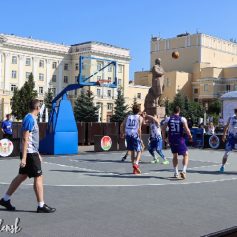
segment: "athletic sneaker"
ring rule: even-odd
[[[126,160],[127,156],[123,156],[125,157],[122,157],[121,161],[124,162]]]
[[[11,211],[15,211],[15,207],[11,205],[10,200],[6,201],[2,198],[0,201],[0,205],[4,207],[8,210]]]
[[[224,173],[224,166],[221,166],[220,170],[219,171],[219,172]]]
[[[179,173],[174,173],[174,178],[178,178],[177,179],[179,178]]]
[[[133,167],[135,174],[141,174],[141,169],[140,171],[139,165],[135,164],[134,163]]]
[[[155,158],[157,159],[154,159],[150,162],[153,164],[158,164],[159,163],[159,159]]]
[[[56,209],[54,208],[52,208],[48,206],[47,206],[45,203],[43,207],[39,207],[38,205],[37,212],[38,213],[52,213],[56,211]]]
[[[169,161],[167,160],[165,160],[161,163],[164,165],[169,165]]]
[[[180,175],[182,179],[186,179],[186,172],[180,172]]]

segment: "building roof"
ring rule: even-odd
[[[88,42],[84,42],[76,44],[70,45],[73,46],[78,46],[88,44],[96,44],[105,46],[110,47],[122,49],[126,50],[130,50],[129,49],[120,47],[106,43],[101,42],[97,41],[86,41]]]
[[[237,99],[237,91],[232,91],[227,93],[226,93],[221,96],[221,100],[236,99]]]

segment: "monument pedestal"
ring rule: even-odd
[[[160,118],[164,118],[166,113],[165,112],[165,107],[161,106],[163,107],[158,106],[156,107],[154,107],[146,108],[145,112],[149,115],[153,115],[152,116],[156,115],[160,117]]]

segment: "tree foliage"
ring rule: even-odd
[[[94,99],[93,94],[90,90],[88,90],[85,92],[82,91],[81,95],[79,96],[75,102],[74,108],[74,112],[76,120],[82,122],[97,122],[98,120],[98,113],[99,107],[94,105],[93,100]]]
[[[28,81],[25,82],[21,89],[16,88],[16,89],[14,92],[12,99],[12,106],[11,104],[12,113],[16,118],[18,120],[22,120],[24,117],[29,111],[29,104],[31,100],[36,99],[38,95],[36,90],[33,88],[35,88],[35,84],[32,72],[29,76]]]
[[[127,110],[128,112],[128,105],[125,104],[125,99],[123,94],[121,90],[118,90],[118,94],[117,98],[115,102],[115,108],[114,113],[111,118],[111,122],[122,122],[124,120],[128,113]]]
[[[52,90],[51,90],[49,87],[48,92],[45,93],[44,100],[45,107],[48,108],[48,113],[50,114],[52,107],[52,101],[54,97],[53,94]]]
[[[204,114],[204,109],[202,105],[200,103],[188,100],[188,98],[184,96],[180,93],[177,93],[175,97],[173,102],[169,103],[166,100],[166,111],[167,115],[171,115],[173,110],[176,106],[179,106],[181,110],[181,115],[187,118],[191,118],[194,122],[198,122],[198,118],[202,118]]]

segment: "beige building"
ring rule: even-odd
[[[130,50],[123,48],[103,43],[92,41],[69,46],[32,39],[31,37],[27,38],[20,37],[13,35],[0,34],[0,120],[7,114],[11,112],[10,104],[13,93],[16,87],[20,88],[28,78],[30,73],[33,73],[38,94],[39,99],[43,100],[45,92],[51,89],[55,95],[68,85],[76,83],[79,72],[79,58],[81,55],[86,56],[98,57],[104,59],[113,60],[117,61],[118,67],[117,74],[118,86],[122,88],[125,96],[129,102],[133,100],[134,96],[144,98],[145,89],[138,86],[131,86],[129,83],[129,74]],[[92,87],[89,89],[93,92],[95,99],[95,103],[100,106],[100,121],[108,121],[114,110],[114,104],[117,94],[117,89],[102,87]],[[73,103],[81,90],[69,92],[69,97]]]
[[[214,99],[218,98],[226,92],[230,91],[237,90],[237,44],[226,40],[204,34],[198,33],[193,35],[187,34],[178,35],[176,38],[163,39],[158,37],[152,37],[151,42],[151,54],[150,63],[151,69],[154,64],[156,58],[161,58],[166,75],[164,97],[172,101],[177,91],[179,91],[191,99],[204,103],[208,103]],[[135,84],[150,86],[152,75],[148,70],[147,72],[135,72]],[[178,50],[180,57],[177,59],[173,59],[171,53]]]

